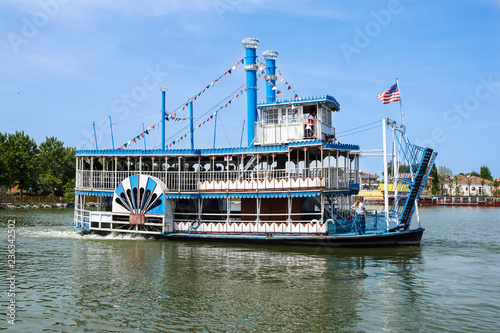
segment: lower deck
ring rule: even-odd
[[[176,233],[166,236],[167,239],[198,240],[216,242],[239,243],[250,243],[270,245],[310,246],[321,247],[369,247],[392,246],[419,246],[425,229],[420,228],[403,231],[392,232],[368,231],[362,235],[353,232],[340,235],[297,235],[285,234],[281,235],[271,234],[264,235],[218,234],[206,234]]]
[[[350,209],[351,199],[349,195],[330,196],[322,194],[316,197],[252,199],[255,201],[239,200],[234,207],[232,198],[218,199],[184,199],[170,200],[168,206],[171,210],[164,215],[146,214],[140,219],[134,213],[120,213],[102,210],[107,207],[106,200],[101,200],[95,210],[87,210],[84,205],[85,197],[78,198],[75,213],[74,227],[78,230],[89,232],[111,232],[143,234],[170,237],[234,237],[239,238],[290,237],[355,236],[362,232],[366,236],[383,234],[396,225],[386,225],[385,215],[376,212],[366,216],[364,226],[360,225],[357,218]]]
[[[180,233],[184,232],[195,233],[266,234],[304,234],[325,235],[330,231],[335,229],[339,222],[346,223],[353,217],[350,208],[352,201],[350,194],[336,194],[316,192],[279,193],[288,197],[273,197],[268,193],[255,197],[238,198],[227,194],[212,194],[208,197],[200,197],[192,199],[165,199],[165,209],[163,214],[154,214],[148,213],[138,214],[133,211],[118,212],[113,210],[111,197],[98,197],[95,210],[90,210],[86,206],[87,196],[76,195],[74,224],[77,229],[89,231],[101,231],[157,234]]]

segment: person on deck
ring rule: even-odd
[[[310,113],[307,119],[307,127],[308,131],[307,132],[307,136],[308,138],[312,138],[314,134],[314,122],[315,114],[311,113]]]
[[[361,235],[365,233],[366,226],[365,221],[365,208],[364,201],[363,197],[359,196],[358,195],[356,202],[350,207],[357,212],[356,213],[355,221],[357,229],[357,233]]]

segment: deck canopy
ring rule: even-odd
[[[164,150],[158,149],[149,149],[145,150],[139,149],[115,149],[93,150],[76,150],[76,156],[169,156],[176,157],[181,156],[185,157],[210,156],[219,155],[223,156],[228,155],[249,155],[256,154],[283,153],[287,152],[295,147],[304,146],[320,146],[324,149],[341,150],[360,150],[359,145],[349,144],[342,144],[330,142],[324,142],[317,140],[303,140],[281,145],[259,146],[228,148],[202,149],[168,149]]]

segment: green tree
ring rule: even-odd
[[[438,170],[435,164],[434,164],[429,175],[432,179],[431,192],[433,194],[439,194],[439,183]]]
[[[4,186],[5,187],[10,186],[12,182],[11,179],[11,175],[10,170],[6,162],[5,156],[6,152],[6,148],[7,134],[0,133],[0,186]]]
[[[468,191],[467,195],[470,196],[471,194],[470,195],[471,187],[472,179],[469,175],[467,178],[468,190]]]
[[[440,166],[438,170],[438,175],[441,193],[446,193],[446,195],[450,195],[450,181],[453,174],[451,170],[451,169],[448,168],[444,166]]]
[[[74,202],[75,198],[75,179],[71,179],[71,180],[67,182],[64,186],[64,194],[63,194],[65,203],[69,203]]]
[[[54,137],[47,137],[45,142],[41,143],[39,147],[40,152],[38,158],[39,164],[41,168],[41,173],[39,179],[40,186],[45,194],[53,193],[57,195],[62,195],[64,191],[62,187],[75,177],[75,152],[74,148],[64,147],[64,143],[58,140]]]
[[[0,201],[3,199],[6,194],[6,191],[8,187],[11,183],[11,177],[10,170],[7,165],[5,161],[3,150],[5,146],[6,137],[7,136],[2,133],[0,133]]]
[[[46,173],[43,173],[39,175],[39,187],[42,191],[42,195],[57,194],[58,189],[62,189],[62,181],[58,178],[50,174]]]
[[[38,174],[37,159],[38,150],[36,142],[22,131],[20,132],[16,131],[15,134],[6,134],[2,136],[1,153],[4,165],[10,174],[10,177],[7,176],[8,181],[10,186],[17,184],[20,190],[31,191],[37,189],[37,178]]]
[[[482,166],[480,169],[480,176],[478,177],[492,181],[493,181],[493,178],[489,169],[487,166]]]
[[[494,188],[494,192],[493,194],[494,196],[498,196],[498,188],[500,185],[499,181],[498,180],[494,180],[492,184],[493,188]]]
[[[456,174],[454,177],[455,187],[455,191],[454,195],[459,196],[461,196],[461,187],[459,183],[458,177]]]

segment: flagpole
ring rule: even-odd
[[[190,140],[190,148],[193,149],[194,149],[194,129],[193,125],[194,120],[193,111],[193,99],[191,99],[189,103],[190,113],[190,131],[191,135]]]
[[[93,122],[93,127],[95,142],[96,150],[98,150],[97,136],[96,133],[95,122]]]
[[[405,133],[405,137],[406,135],[406,128],[404,115],[404,111],[403,107],[402,100],[401,90],[400,90],[398,78],[396,78],[396,82],[398,89],[400,97],[399,98],[400,104],[400,108],[402,120],[403,129]]]
[[[242,129],[240,141],[240,148],[242,147],[242,143],[245,125],[245,119],[243,119]]]
[[[112,125],[111,116],[109,116],[110,128],[111,135],[112,145],[113,150],[115,149],[114,144],[113,132]]]
[[[408,146],[410,144],[407,138],[406,132],[406,128],[404,116],[404,111],[402,101],[402,97],[401,90],[400,90],[398,78],[396,78],[396,82],[400,96],[400,105],[402,121],[404,135],[404,139]],[[421,223],[419,214],[418,203],[418,199],[415,199],[415,211],[417,218],[418,225],[419,229],[421,227]],[[412,180],[413,182],[414,180],[414,175],[411,171],[412,166],[410,164],[410,172]]]
[[[383,119],[382,119],[383,141],[383,147],[384,177],[384,203],[385,217],[387,230],[389,230],[389,213],[388,192],[388,180],[389,176],[388,173],[387,150],[387,137],[386,133],[387,119],[385,118]]]
[[[216,130],[217,120],[217,116],[218,112],[216,112],[215,115],[214,131],[213,149],[215,149],[216,141]]]

